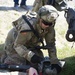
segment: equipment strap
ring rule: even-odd
[[[44,46],[43,40],[40,38],[39,34],[33,27],[24,14],[23,16],[22,14],[22,17],[26,23],[27,23],[33,32],[42,44]]]

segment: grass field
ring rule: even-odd
[[[62,71],[59,75],[75,75],[75,44],[72,49],[71,47],[73,43],[67,41],[65,37],[65,36],[68,26],[66,22],[66,19],[63,17],[64,13],[65,12],[60,12],[60,15],[58,19],[57,18],[57,22],[55,26],[56,34],[56,43],[57,51],[57,55],[59,59],[64,59],[65,61],[66,62],[64,67]],[[0,51],[4,50],[3,49],[3,44],[4,46],[5,39],[7,35],[7,34],[12,27],[12,21],[16,20],[18,18],[22,15],[25,14],[26,11],[22,9],[20,9],[17,11],[13,10],[13,4],[12,2],[11,4],[12,0],[6,0],[8,1],[4,0],[0,0]],[[45,56],[47,56],[48,55],[46,51],[44,51]]]

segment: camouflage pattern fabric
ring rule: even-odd
[[[41,44],[41,43],[37,37],[36,37],[27,23],[27,22],[24,21],[23,17],[20,17],[20,18],[13,22],[13,26],[14,26],[9,32],[6,39],[5,43],[4,48],[6,54],[6,58],[4,58],[3,63],[10,64],[17,64],[24,65],[28,64],[34,66],[36,65],[31,63],[31,59],[33,56],[35,54],[41,57],[45,57],[44,56],[41,50],[33,49],[34,50],[29,49],[32,48],[36,46]],[[31,23],[34,28],[34,29],[38,31],[39,35],[43,41],[44,38],[46,42],[47,45],[51,47],[52,45],[52,48],[48,49],[48,53],[50,58],[51,58],[51,63],[53,64],[57,64],[61,65],[60,64],[56,54],[55,39],[55,34],[54,25],[47,27],[49,28],[43,29],[42,30],[40,23],[41,25],[40,20],[38,17],[37,13],[30,11],[32,12],[30,12],[25,15],[30,23]],[[29,63],[26,62],[28,61]]]
[[[48,0],[35,0],[33,6],[32,11],[33,11],[37,12],[39,9],[40,8],[44,5],[48,5]],[[55,0],[54,6],[56,9],[60,11],[61,9],[60,3],[64,0]]]
[[[31,59],[33,56],[35,54],[41,57],[44,57],[43,52],[40,50],[34,49],[36,50],[32,49],[34,50],[30,49],[33,48],[37,46],[37,45],[41,45],[41,43],[37,37],[36,37],[31,29],[27,23],[23,18],[24,17],[20,17],[20,18],[13,22],[13,27],[9,32],[6,39],[4,47],[5,55],[6,55],[5,58],[4,58],[2,63],[9,64],[14,64],[27,65],[25,64],[29,65],[28,64],[33,66],[37,66],[36,65],[31,63]],[[32,11],[26,14],[25,15],[28,20],[36,31],[38,31],[39,35],[43,41],[45,39],[46,44],[51,47],[53,48],[48,49],[48,54],[51,59],[51,63],[54,64],[58,64],[60,65],[59,61],[56,54],[55,40],[55,36],[54,23],[51,24],[54,24],[48,27],[49,28],[43,29],[41,27],[40,18],[39,18],[37,13],[36,12],[32,12]],[[48,11],[52,10],[47,8],[45,8],[49,10]],[[50,16],[52,12],[49,14],[48,12],[49,16]],[[50,21],[52,20],[48,20],[48,22],[52,22]],[[46,12],[45,10],[43,13]],[[46,18],[45,21],[47,21]],[[55,21],[56,20],[54,20],[51,21]],[[47,15],[46,13],[45,15]]]
[[[44,6],[43,6],[40,8],[38,12],[39,16],[42,16],[40,18],[47,22],[53,22],[57,19],[59,15],[57,10],[51,5],[46,5]]]

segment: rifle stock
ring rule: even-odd
[[[30,66],[28,65],[12,65],[4,64],[0,64],[0,69],[3,70],[13,71],[26,72],[26,70],[30,68]]]

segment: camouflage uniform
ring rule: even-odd
[[[27,61],[26,60],[28,60],[30,63],[31,61],[31,59],[34,54],[39,55],[37,56],[43,57],[43,54],[41,50],[30,50],[30,48],[32,48],[36,46],[41,44],[41,42],[39,42],[39,40],[34,34],[28,24],[24,21],[23,17],[20,17],[19,19],[13,22],[13,26],[14,26],[9,32],[5,42],[5,51],[7,56],[4,61],[4,63],[13,64],[23,64],[21,65],[25,64],[29,64],[25,62]],[[50,6],[49,7],[53,8],[51,9],[50,8],[48,9],[48,7],[44,9],[47,9],[52,11],[49,12],[47,14],[46,10],[45,11],[43,10],[44,8],[41,8],[38,13],[42,12],[43,15],[41,15],[41,18],[49,22],[53,22],[53,25],[48,27],[47,29],[42,29],[40,25],[38,14],[31,12],[27,13],[26,16],[29,22],[33,25],[34,29],[38,31],[39,34],[42,39],[45,38],[46,42],[46,45],[47,43],[50,47],[52,44],[52,48],[48,49],[48,53],[50,58],[51,58],[51,63],[53,64],[57,64],[59,63],[57,57],[56,53],[55,40],[55,34],[54,25],[55,21],[54,23],[55,19],[59,16],[58,15],[57,11],[54,7]],[[45,14],[43,13],[46,12]],[[52,13],[52,17],[51,15]]]
[[[60,4],[62,2],[60,1],[64,1],[62,0],[50,0],[51,2],[49,4],[49,0],[41,0],[35,0],[33,6],[32,11],[38,12],[36,11],[40,10],[38,9],[44,5],[53,5],[57,10],[61,10]]]

